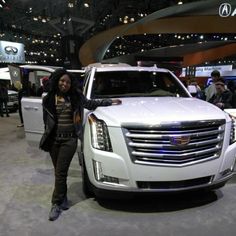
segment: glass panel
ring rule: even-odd
[[[189,97],[185,90],[184,90],[182,86],[171,74],[166,72],[140,71],[110,71],[108,72],[96,72],[93,85],[91,97],[94,98],[99,98],[110,97],[108,98],[117,97],[163,97],[167,96],[176,97]]]

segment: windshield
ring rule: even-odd
[[[109,71],[107,72],[96,72],[93,83],[91,98],[104,98],[127,97],[164,97],[168,96],[173,97],[190,97],[183,88],[173,76],[169,73],[165,72],[143,71]]]

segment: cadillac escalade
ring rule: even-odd
[[[236,149],[233,118],[224,111],[209,103],[193,97],[180,81],[171,71],[155,67],[136,67],[125,65],[112,65],[97,64],[86,67],[83,91],[85,96],[90,99],[118,98],[123,101],[120,106],[99,107],[93,111],[84,110],[83,121],[83,133],[80,147],[78,151],[82,169],[83,189],[86,195],[94,194],[101,197],[108,192],[121,193],[171,192],[188,191],[198,189],[212,189],[222,187],[232,176],[235,163]],[[39,121],[42,117],[41,113],[32,120],[32,113],[23,115],[31,115],[31,121],[37,126],[25,131],[32,136],[37,133],[42,135],[42,127],[37,128]],[[31,104],[32,112],[41,106],[41,98],[35,104]],[[29,112],[29,104],[34,102],[27,97],[24,102]]]

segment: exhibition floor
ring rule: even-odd
[[[68,211],[64,211],[57,221],[52,222],[48,221],[48,215],[50,208],[50,200],[54,181],[52,164],[48,155],[37,148],[38,147],[29,146],[26,142],[23,128],[16,128],[19,121],[18,113],[14,113],[8,118],[5,117],[0,119],[0,231],[0,236],[50,236],[54,235],[61,236],[88,236],[92,235],[109,236],[141,236],[145,235],[150,236],[159,235],[163,236],[168,235],[183,236],[188,235],[195,236],[232,236],[236,234],[236,176],[221,189],[207,194],[185,194],[178,195],[138,197],[130,200],[114,200],[98,201],[94,198],[86,199],[81,190],[81,174],[77,156],[74,157],[70,168],[68,180],[68,197],[71,202],[71,207]]]

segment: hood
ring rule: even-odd
[[[8,95],[10,95],[14,94],[14,95],[19,93],[13,90],[8,90]]]
[[[157,125],[167,123],[171,123],[181,121],[213,120],[216,119],[228,119],[226,113],[221,110],[214,105],[196,98],[187,98],[165,97],[137,97],[133,98],[122,98],[122,105],[114,105],[107,107],[98,107],[94,112],[98,119],[102,119],[106,122],[108,126],[115,126],[119,127],[123,125]]]

